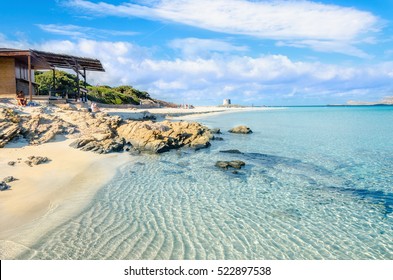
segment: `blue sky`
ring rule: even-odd
[[[89,73],[88,81],[93,84],[107,84],[112,86],[129,84],[139,89],[148,91],[154,97],[178,103],[184,102],[199,105],[220,104],[224,98],[231,98],[234,103],[250,105],[303,105],[344,103],[349,100],[377,101],[386,96],[393,96],[393,1],[383,0],[366,1],[360,0],[301,1],[225,0],[169,0],[99,1],[91,0],[23,1],[5,1],[0,12],[0,47],[29,48],[96,58],[102,60],[106,73]]]

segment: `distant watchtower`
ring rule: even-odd
[[[231,105],[231,100],[229,99],[224,99],[223,101],[223,105],[226,106]]]

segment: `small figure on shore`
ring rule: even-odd
[[[16,101],[17,99],[18,106],[26,106],[27,104],[27,99],[26,99],[24,94],[23,91],[19,91],[18,93],[17,91],[16,97]]]
[[[99,112],[100,110],[96,103],[94,102],[92,102],[91,105],[91,110],[94,114],[94,112]]]

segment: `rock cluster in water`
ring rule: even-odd
[[[230,133],[243,134],[248,134],[252,133],[252,131],[249,127],[242,125],[240,126],[238,126],[233,128],[229,130]]]

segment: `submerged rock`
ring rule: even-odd
[[[236,149],[231,149],[227,150],[221,150],[220,153],[224,153],[235,154],[243,154],[242,152]]]
[[[230,133],[243,134],[248,134],[252,133],[252,131],[249,127],[241,125],[242,126],[238,126],[233,128],[229,130]]]
[[[215,136],[213,136],[212,140],[217,141],[224,141],[224,138]]]
[[[210,129],[210,132],[213,134],[222,134],[220,128],[212,128],[214,129]]]
[[[217,161],[215,165],[216,167],[224,169],[228,169],[230,167],[237,169],[241,169],[241,167],[245,166],[245,162],[239,160],[235,160],[233,161]]]

